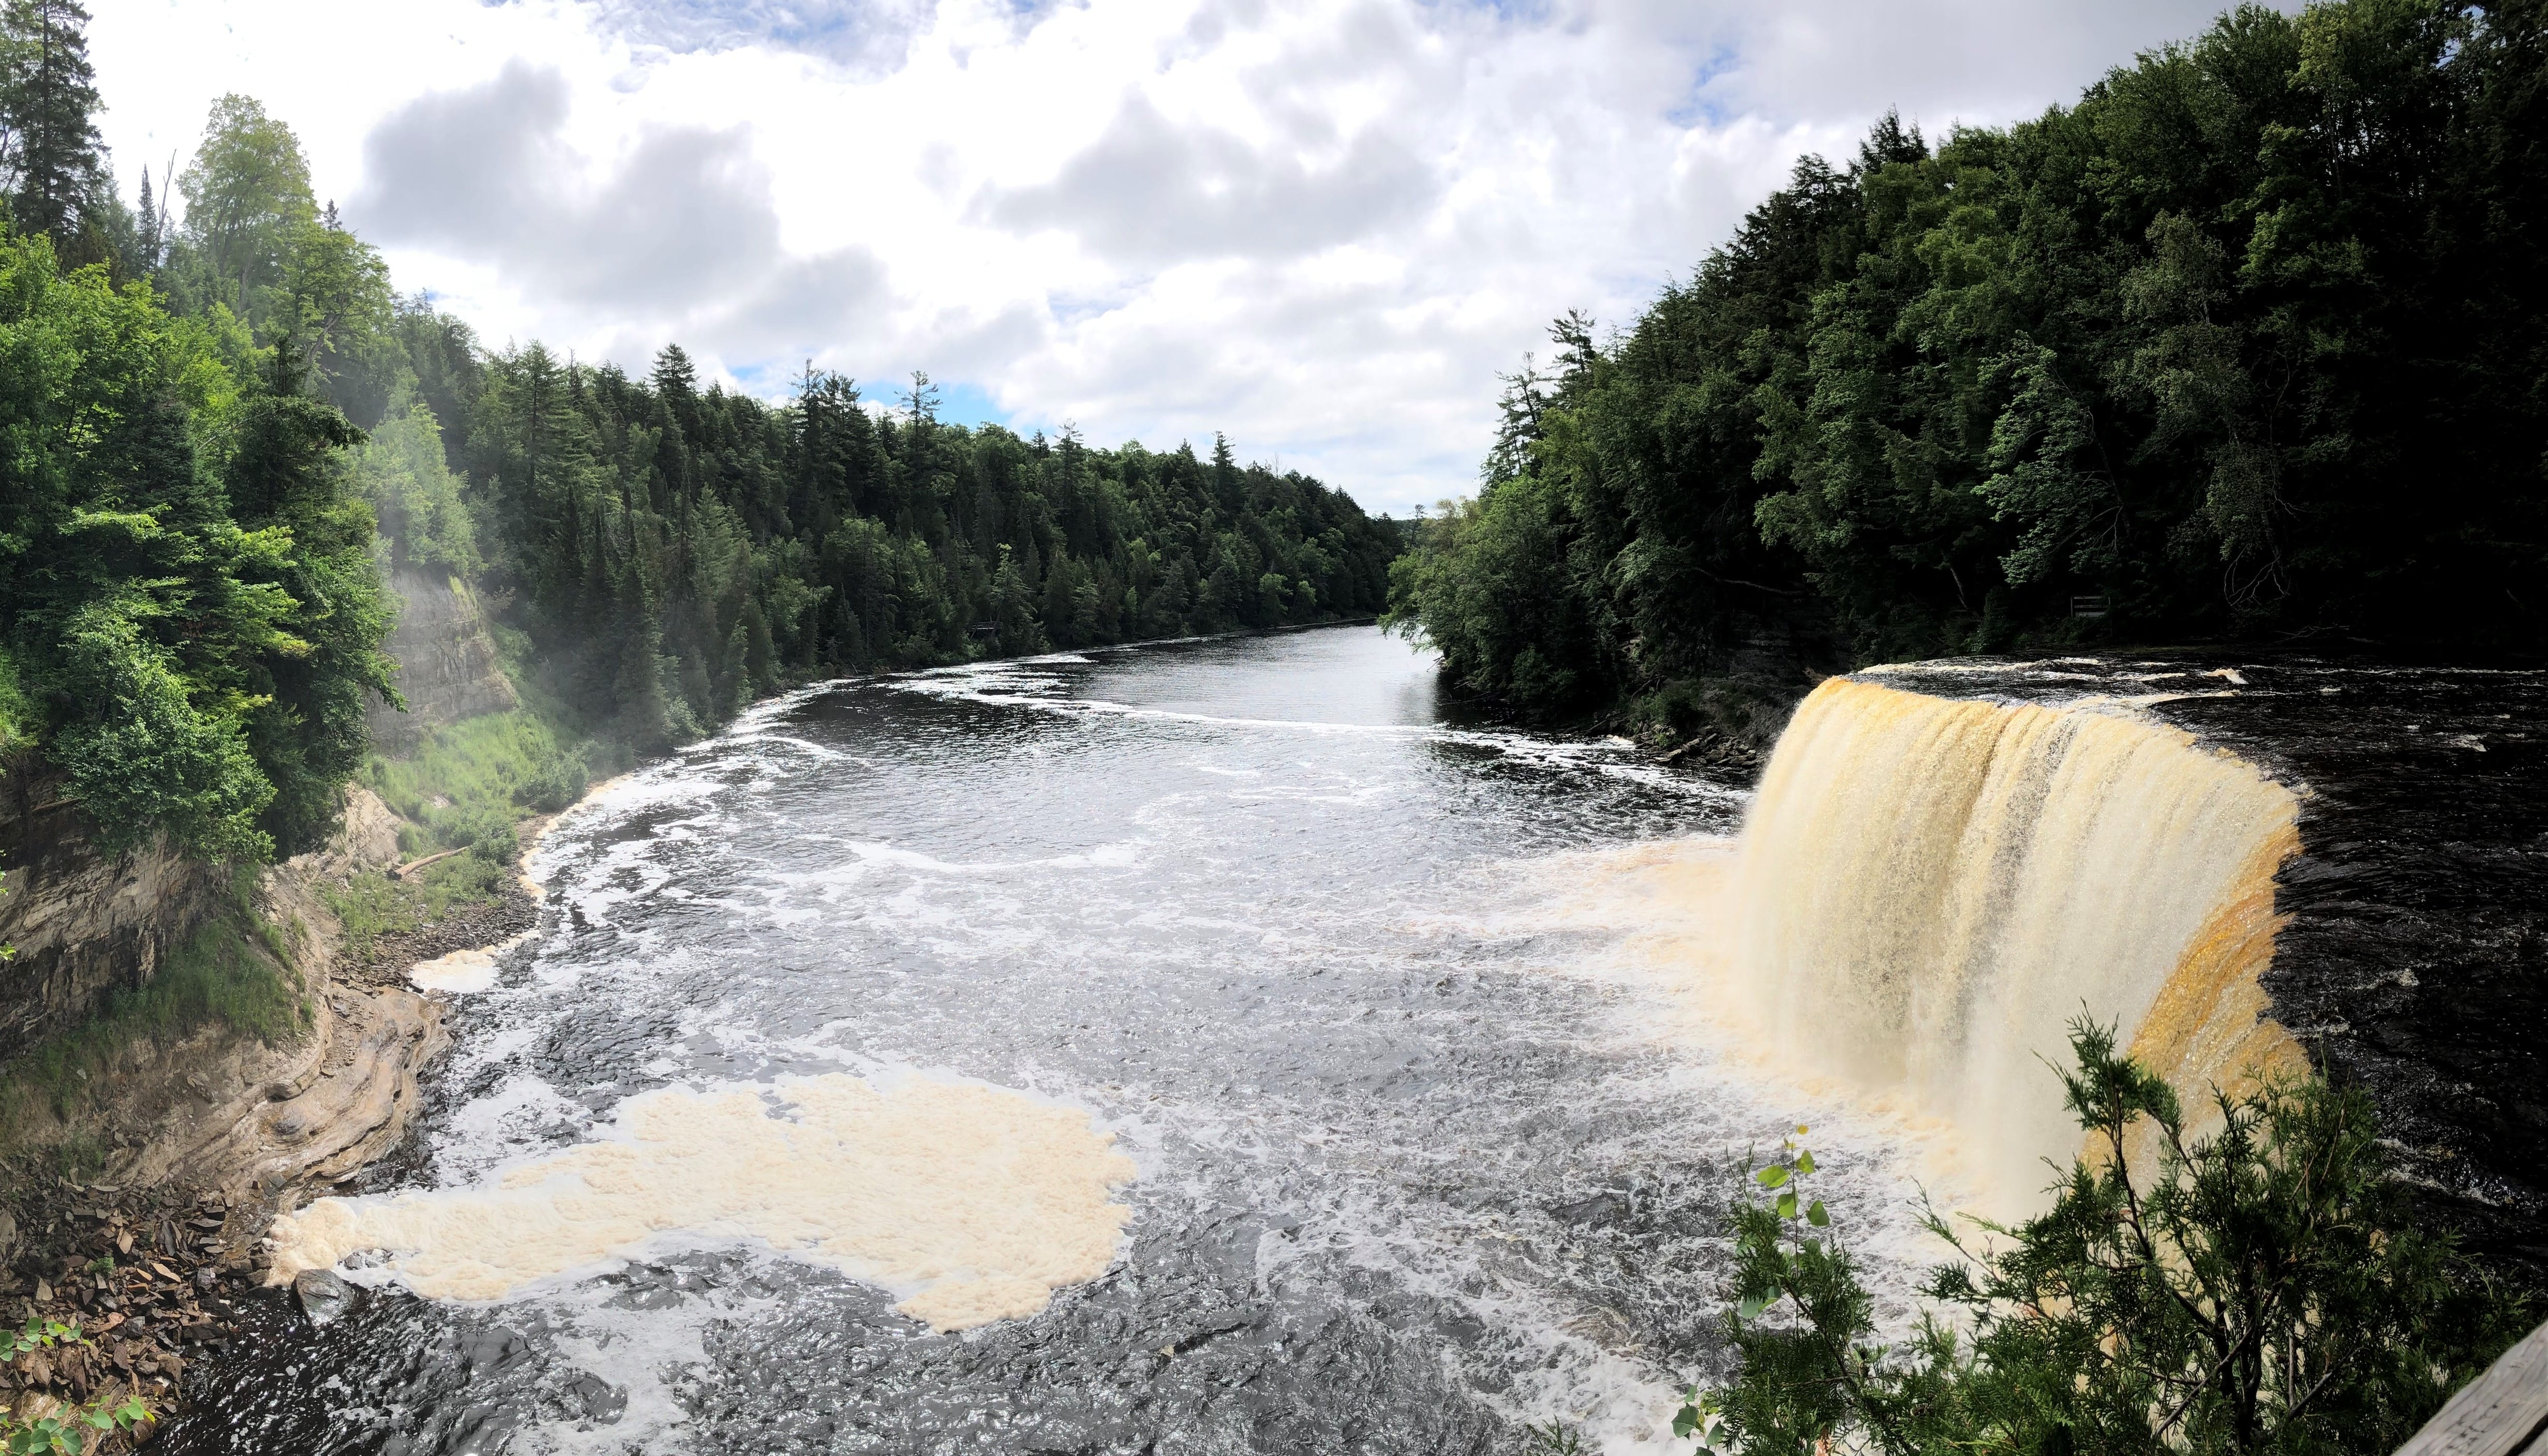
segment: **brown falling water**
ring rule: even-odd
[[[1746,824],[1726,914],[1732,982],[1783,1062],[1897,1096],[1961,1128],[1999,1202],[2018,1208],[2079,1144],[2049,1065],[2064,1058],[2066,1026],[2082,1013],[2118,1026],[2135,1054],[2167,1076],[2192,1108],[2264,1068],[2299,1064],[2299,1049],[2266,1013],[2257,978],[2273,956],[2275,869],[2298,849],[2296,795],[2249,765],[2118,702],[2048,706],[1942,698],[1858,680],[1833,680],[1807,698],[1777,746]]]

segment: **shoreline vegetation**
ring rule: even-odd
[[[1890,115],[1839,163],[1808,155],[1728,240],[1621,327],[1570,313],[1552,325],[1553,352],[1507,376],[1500,429],[1475,491],[1414,522],[1414,547],[1393,567],[1390,621],[1439,648],[1451,690],[1485,707],[1535,721],[1605,720],[1656,744],[1713,735],[1765,744],[1811,677],[1880,662],[2166,642],[2531,654],[2548,631],[2548,400],[2535,387],[2548,358],[2548,93],[2538,7],[2414,0],[2321,0],[2293,15],[2242,5],[2191,40],[2144,52],[2034,121],[1928,136]]]
[[[925,373],[881,409],[852,379],[809,368],[777,404],[708,383],[677,344],[643,376],[559,358],[538,341],[493,350],[423,295],[398,296],[380,256],[317,200],[293,130],[248,97],[221,97],[190,161],[125,200],[100,141],[80,5],[10,7],[0,42],[49,60],[0,89],[0,123],[27,141],[4,170],[8,221],[0,226],[0,425],[16,443],[0,470],[0,755],[41,774],[106,857],[159,845],[199,861],[253,867],[320,850],[339,826],[344,784],[359,780],[400,813],[399,849],[413,857],[466,849],[410,885],[375,871],[331,895],[361,945],[444,921],[458,905],[493,915],[520,818],[573,803],[590,782],[713,730],[754,700],[806,680],[1149,639],[1376,615],[1402,532],[1310,476],[1241,462],[1226,438],[1166,451],[946,422]],[[449,580],[512,684],[518,710],[439,723],[410,753],[377,753],[371,732],[383,709],[407,706],[386,643],[401,612],[395,580]]]
[[[2184,1108],[2168,1082],[2117,1050],[2113,1029],[2082,1019],[2070,1027],[2063,1104],[2084,1137],[2078,1156],[2055,1176],[2048,1210],[2017,1225],[1923,1210],[1942,1261],[1919,1286],[1918,1322],[1888,1344],[1845,1229],[1813,1193],[1820,1171],[1799,1125],[1766,1163],[1749,1159],[1726,1213],[1733,1245],[1733,1305],[1720,1316],[1731,1375],[1714,1389],[1691,1384],[1671,1428],[1707,1456],[1783,1456],[1831,1450],[1904,1456],[1956,1451],[2219,1456],[2257,1452],[2389,1453],[2398,1449],[2526,1330],[2535,1311],[2472,1264],[2450,1239],[2418,1229],[2369,1097],[2312,1076],[2274,1075],[2239,1095],[2213,1089],[2210,1108]],[[1577,1435],[1559,1423],[1530,1430],[1535,1456],[1581,1452]]]

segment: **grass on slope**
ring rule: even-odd
[[[90,1084],[106,1075],[121,1051],[145,1039],[164,1048],[209,1025],[220,1024],[272,1046],[293,1043],[307,1033],[314,1014],[290,970],[295,939],[308,933],[297,924],[289,932],[262,921],[240,901],[222,907],[185,942],[162,958],[152,978],[141,986],[112,991],[99,1013],[83,1026],[41,1045],[14,1060],[0,1077],[0,1133],[12,1132],[33,1107],[46,1106],[67,1119],[86,1101]]]
[[[455,908],[493,903],[503,895],[511,871],[504,859],[474,853],[434,864],[409,879],[393,880],[379,870],[357,875],[341,888],[322,886],[320,892],[343,926],[347,948],[358,958],[368,958],[380,938],[406,934],[448,917]]]
[[[518,710],[468,719],[430,731],[411,759],[373,758],[365,774],[371,786],[409,825],[401,829],[402,849],[412,856],[460,847],[479,847],[491,859],[510,859],[514,824],[527,813],[563,809],[582,795],[592,772],[588,764],[594,745],[562,746],[555,731],[533,711]]]

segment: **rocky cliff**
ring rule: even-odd
[[[0,945],[15,947],[16,956],[0,961],[0,1068],[29,1047],[79,1025],[115,988],[138,986],[149,979],[161,958],[197,929],[219,895],[221,872],[153,847],[117,857],[100,854],[63,789],[62,777],[30,765],[0,771],[0,867],[8,893],[0,896]]]
[[[385,755],[410,754],[430,729],[482,714],[506,711],[519,705],[514,688],[502,671],[477,594],[455,577],[399,571],[389,584],[405,605],[385,649],[399,664],[398,687],[408,703],[405,711],[374,705],[368,721],[376,745]]]
[[[258,873],[245,912],[276,932],[255,948],[300,998],[305,1017],[300,1034],[271,1045],[215,1021],[171,1041],[140,1035],[117,1048],[70,1115],[40,1101],[21,1108],[9,1135],[12,1151],[73,1141],[101,1149],[111,1181],[137,1186],[171,1178],[193,1186],[268,1196],[300,1178],[337,1176],[375,1157],[397,1138],[415,1102],[415,1076],[443,1045],[438,1005],[401,985],[350,976],[341,956],[342,935],[319,890],[398,859],[397,819],[376,796],[349,789],[344,824],[325,849]],[[38,954],[56,969],[36,982],[79,979],[138,985],[167,946],[212,914],[242,914],[227,889],[198,872],[141,856],[120,869],[86,850],[66,815],[46,821],[51,858],[72,871],[35,882],[13,914],[49,937]],[[17,1023],[76,1024],[86,1007],[56,1012],[32,995],[17,995],[5,1007]],[[142,891],[149,886],[166,892],[155,907]]]

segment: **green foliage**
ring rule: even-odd
[[[1526,1449],[1530,1456],[1582,1456],[1583,1448],[1580,1437],[1575,1431],[1556,1421],[1544,1425],[1532,1424],[1524,1427],[1529,1443]]]
[[[5,184],[10,220],[19,230],[49,233],[67,244],[96,223],[88,215],[113,195],[95,116],[101,107],[85,46],[86,11],[74,0],[10,0],[0,8],[0,184]]]
[[[49,1105],[57,1115],[68,1117],[85,1101],[87,1088],[133,1044],[145,1040],[164,1047],[207,1026],[219,1025],[272,1046],[295,1042],[306,1032],[310,1015],[298,988],[280,967],[288,962],[286,947],[268,939],[277,933],[259,924],[245,906],[229,906],[163,957],[152,977],[138,988],[118,989],[87,1024],[18,1055],[0,1077],[0,1128],[18,1120],[33,1104]]]
[[[190,313],[220,304],[241,318],[262,319],[268,307],[265,294],[285,280],[294,241],[318,217],[306,160],[292,131],[252,99],[231,93],[215,101],[197,153],[175,182],[185,200],[184,228],[165,270],[171,289]]]
[[[409,311],[398,325],[444,380],[423,397],[466,417],[442,417],[444,444],[457,447],[490,600],[510,602],[505,621],[529,646],[515,681],[535,684],[572,730],[646,751],[699,735],[783,681],[834,673],[1327,619],[1379,609],[1397,533],[1316,480],[1238,464],[1223,440],[1207,461],[1192,451],[1091,450],[1069,431],[1058,440],[946,425],[934,418],[934,389],[917,376],[900,418],[872,414],[850,380],[810,374],[783,408],[697,384],[686,355],[667,347],[650,379],[562,363],[536,343],[481,360],[465,352],[466,328]]]
[[[2548,260],[2526,219],[2548,210],[2535,144],[2546,104],[2537,4],[2466,7],[2435,0],[2323,0],[2294,17],[2245,5],[2194,41],[2149,51],[2036,121],[1928,138],[1888,118],[1845,168],[1809,156],[1732,238],[1606,344],[1576,315],[1557,321],[1554,366],[1513,375],[1478,499],[1435,519],[1393,577],[1393,620],[1433,640],[1460,689],[1524,711],[1576,711],[1717,674],[1766,639],[1829,660],[1896,659],[2098,639],[2327,633],[2528,646],[2548,609],[2548,402],[2535,390],[2548,312]],[[2073,596],[2106,597],[2105,617],[2073,616]]]
[[[95,1436],[137,1429],[156,1417],[149,1408],[136,1394],[119,1401],[109,1394],[22,1424],[0,1410],[0,1452],[18,1456],[79,1456]],[[89,1344],[76,1322],[67,1324],[31,1316],[21,1331],[0,1330],[0,1365],[41,1349]]]
[[[36,714],[20,686],[15,668],[4,646],[0,646],[0,760],[32,744]]]
[[[562,747],[550,726],[534,711],[484,715],[433,730],[409,759],[373,761],[366,773],[369,783],[398,814],[424,830],[417,851],[478,844],[494,824],[508,827],[524,812],[553,812],[573,803],[586,791],[589,748]]]
[[[464,579],[475,577],[482,567],[473,524],[462,497],[463,480],[448,467],[439,424],[430,408],[403,387],[357,452],[355,465],[365,493],[373,503],[395,570],[436,572]]]
[[[2194,1137],[2168,1084],[2116,1051],[2110,1029],[2075,1024],[2065,1101],[2090,1140],[2047,1213],[2014,1228],[1982,1223],[1980,1248],[1933,1213],[1929,1225],[1959,1256],[1934,1272],[1924,1292],[1954,1314],[1929,1316],[1904,1347],[1877,1343],[1870,1300],[1817,1199],[1799,1203],[1812,1156],[1792,1143],[1734,1208],[1736,1307],[1727,1322],[1743,1364],[1736,1383],[1714,1397],[1694,1392],[1676,1429],[1724,1451],[1791,1456],[1823,1447],[1906,1456],[1943,1450],[2021,1453],[2388,1453],[2524,1328],[2519,1303],[2496,1290],[2449,1242],[2412,1227],[2405,1187],[2392,1177],[2367,1097],[2312,1078],[2271,1080],[2244,1096],[2215,1092],[2219,1131]]]
[[[387,267],[377,252],[339,225],[332,206],[323,214],[291,229],[280,279],[262,319],[262,333],[298,349],[301,371],[310,378],[315,393],[366,427],[385,417],[403,365],[391,325],[395,303]]]
[[[5,1364],[24,1354],[67,1343],[80,1343],[82,1338],[77,1325],[30,1317],[22,1331],[12,1331],[0,1326],[0,1364]]]
[[[1602,700],[1618,689],[1621,670],[1573,585],[1580,567],[1564,526],[1565,506],[1542,482],[1527,475],[1501,483],[1476,500],[1445,500],[1439,514],[1418,520],[1414,547],[1391,566],[1391,607],[1383,622],[1406,636],[1428,638],[1441,652],[1445,677],[1492,702],[1528,712],[1562,712]]]
[[[7,716],[63,772],[110,852],[164,834],[184,850],[226,860],[295,853],[320,840],[336,812],[335,790],[364,753],[363,695],[389,693],[389,665],[377,650],[389,617],[370,558],[370,511],[350,491],[339,455],[354,436],[338,411],[302,395],[288,358],[278,357],[266,378],[242,383],[221,355],[234,340],[223,320],[171,320],[144,288],[115,289],[99,267],[62,274],[46,239],[0,237],[0,428],[13,442],[0,473],[0,630],[15,682]]]
[[[321,845],[340,811],[339,788],[370,753],[365,698],[397,703],[393,663],[379,650],[395,613],[372,557],[374,515],[353,487],[344,452],[360,438],[337,409],[301,393],[289,352],[277,353],[270,388],[253,393],[244,403],[227,483],[231,512],[244,527],[287,532],[292,546],[276,576],[297,608],[291,623],[300,651],[266,654],[243,666],[257,702],[247,721],[249,740],[276,796],[259,823],[287,857]]]
[[[424,925],[440,921],[456,908],[491,904],[500,898],[512,876],[508,861],[471,853],[430,864],[410,878],[394,880],[380,870],[358,874],[342,887],[322,889],[322,894],[344,928],[347,945],[358,957],[368,957],[382,938],[411,933]]]

